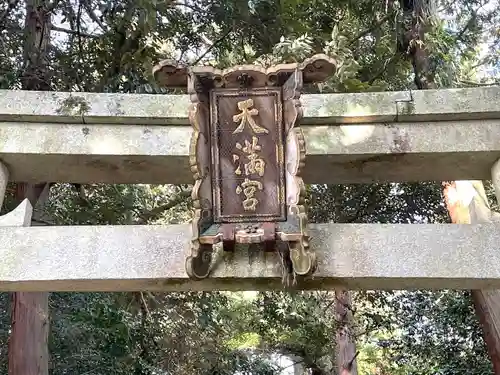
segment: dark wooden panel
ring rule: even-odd
[[[248,92],[231,89],[220,89],[212,91],[212,136],[214,151],[214,159],[213,177],[215,212],[215,222],[271,221],[286,220],[284,171],[283,132],[281,89],[277,89],[253,89]]]

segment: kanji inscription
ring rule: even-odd
[[[257,136],[253,135],[251,141],[245,138],[243,146],[239,141],[235,145],[236,149],[242,151],[246,158],[246,163],[244,162],[243,172],[246,177],[244,181],[236,187],[236,192],[239,196],[242,192],[246,198],[241,202],[245,211],[255,211],[259,200],[255,197],[257,190],[262,190],[263,186],[261,182],[252,178],[264,176],[266,163],[264,159],[258,155],[263,148],[258,144],[259,140]],[[258,115],[258,110],[254,108],[250,109],[253,105],[253,100],[250,99],[236,103],[241,111],[241,113],[233,116],[233,121],[236,122],[240,121],[240,125],[235,130],[233,134],[244,132],[245,124],[249,125],[252,131],[256,134],[269,134],[268,130],[257,125],[253,116]],[[241,158],[238,154],[233,154],[233,160],[238,161],[238,166],[235,172],[238,176],[242,174],[241,165]]]
[[[236,91],[220,89],[213,92],[212,100],[214,104],[212,111],[212,120],[214,124],[212,138],[215,148],[215,167],[213,171],[215,212],[215,221],[222,222],[286,220],[284,170],[283,133],[282,121],[281,96],[280,90],[253,90],[248,96]],[[230,162],[232,167],[228,168]]]
[[[240,124],[235,130],[232,134],[244,132],[243,131],[247,122],[254,133],[260,134],[261,133],[269,133],[268,130],[257,125],[253,116],[258,115],[258,110],[254,108],[250,108],[253,106],[253,99],[248,99],[237,103],[238,107],[242,112],[233,116],[233,122],[240,122]]]
[[[258,138],[253,135],[251,144],[247,139],[243,147],[239,142],[236,142],[236,148],[243,151],[247,156],[248,162],[244,164],[244,169],[246,175],[258,173],[257,174],[262,177],[264,175],[265,169],[265,160],[259,157],[258,153],[261,149],[261,147],[258,143]],[[240,160],[239,156],[233,153],[233,159],[236,161]],[[235,172],[239,175],[241,174],[240,165]]]

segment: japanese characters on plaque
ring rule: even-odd
[[[284,187],[284,163],[280,95],[279,90],[256,90],[247,96],[234,91],[218,90],[213,93],[216,105],[213,113],[214,133],[212,139],[215,143],[214,199],[216,207],[215,219],[222,222],[285,220]]]
[[[253,104],[253,99],[248,99],[237,103],[240,113],[233,116],[233,122],[239,122],[239,126],[234,130],[233,134],[242,133],[247,125],[250,127],[253,133],[251,142],[246,138],[243,145],[237,141],[235,145],[236,149],[241,151],[246,159],[245,160],[236,153],[232,155],[234,161],[237,165],[235,172],[238,176],[242,175],[241,165],[243,162],[245,179],[241,184],[236,187],[236,192],[239,196],[242,192],[246,198],[242,201],[243,210],[247,211],[255,211],[259,200],[255,197],[257,189],[261,191],[263,187],[262,182],[254,178],[263,177],[265,172],[265,161],[260,157],[259,153],[263,148],[258,144],[259,140],[259,134],[269,134],[268,130],[257,125],[253,116],[258,115],[258,109],[252,108]]]

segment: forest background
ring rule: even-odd
[[[325,53],[337,59],[340,68],[326,83],[306,88],[308,92],[335,93],[482,86],[499,82],[500,6],[498,0],[419,0],[399,2],[394,0],[255,0],[251,1],[235,0],[5,0],[0,3],[0,89],[141,93],[183,93],[156,86],[151,75],[153,65],[167,57],[188,64],[209,64],[221,67],[244,63],[269,64],[298,61],[317,53]],[[50,374],[120,375],[125,374],[288,374],[296,361],[310,374],[334,374],[335,342],[337,326],[334,311],[335,300],[332,292],[274,292],[258,293],[50,293]],[[463,374],[478,375],[493,373],[468,291],[353,291],[354,335],[359,353],[357,358],[359,374]],[[191,219],[190,186],[156,185],[86,185],[54,184],[43,207],[43,224],[59,225],[184,223]],[[365,223],[433,223],[450,222],[442,198],[442,186],[439,182],[354,185],[308,185],[308,200],[312,222]],[[6,374],[10,319],[10,298],[6,292],[0,295],[0,373]],[[13,193],[5,211],[16,204]],[[276,359],[286,355],[285,363]]]

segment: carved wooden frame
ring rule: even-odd
[[[192,279],[202,279],[207,277],[211,270],[213,245],[222,242],[225,251],[233,251],[236,243],[261,243],[265,245],[266,250],[274,250],[277,240],[287,242],[289,249],[289,259],[292,270],[296,275],[306,276],[313,273],[316,266],[316,256],[309,246],[308,223],[305,204],[305,186],[301,176],[305,162],[306,150],[304,135],[299,125],[303,114],[300,99],[303,84],[324,80],[335,71],[335,61],[324,55],[317,55],[298,64],[281,64],[267,69],[255,65],[238,66],[223,70],[219,70],[211,67],[193,67],[189,68],[175,65],[168,61],[160,63],[154,70],[155,78],[166,85],[179,87],[186,83],[191,102],[188,112],[191,125],[193,129],[190,146],[190,166],[195,181],[192,195],[194,210],[192,225],[191,254],[186,260],[186,272]],[[286,216],[274,217],[267,220],[247,221],[245,217],[235,217],[224,220],[216,213],[218,198],[214,177],[214,168],[219,168],[216,148],[217,136],[214,124],[217,118],[217,109],[213,99],[218,95],[241,95],[241,90],[248,90],[252,95],[260,91],[279,92],[281,97],[276,111],[279,127],[283,132],[280,137],[281,141],[279,153],[282,157],[281,171],[283,172],[284,196],[286,207]]]

